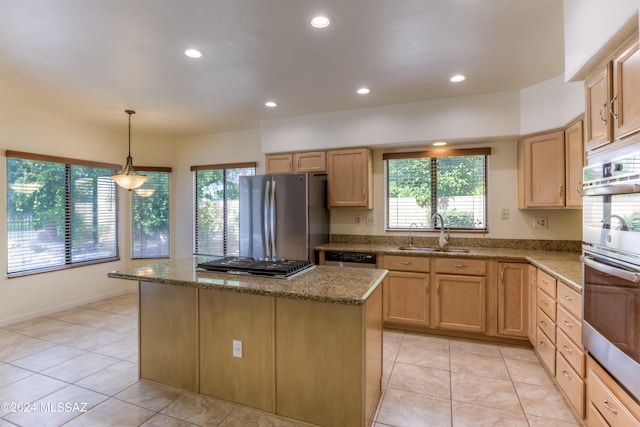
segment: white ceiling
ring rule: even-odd
[[[0,91],[5,102],[27,103],[73,116],[82,121],[115,128],[126,127],[126,108],[138,111],[133,119],[136,130],[176,135],[194,135],[259,126],[260,120],[330,111],[500,91],[520,89],[560,75],[563,70],[562,0],[130,0],[0,0]],[[314,30],[306,22],[316,13],[329,14],[336,22],[326,30]],[[199,60],[187,58],[182,52],[191,46],[204,50],[205,56]],[[467,81],[454,86],[447,78],[456,72],[468,75]],[[354,94],[359,86],[369,86],[373,92],[364,97]],[[267,109],[263,103],[271,98],[279,103],[277,109]]]

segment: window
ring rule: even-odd
[[[214,255],[225,256],[239,255],[239,177],[255,175],[255,163],[202,166],[194,166],[190,169],[194,172],[195,203],[194,226],[194,254],[201,255]]]
[[[443,227],[439,220],[432,228],[431,219],[436,212],[444,217],[444,227],[455,230],[487,230],[486,210],[487,204],[487,157],[490,153],[490,148],[475,149],[441,150],[404,153],[384,153],[383,157],[385,166],[386,228],[390,230],[405,230],[413,226],[423,230]]]
[[[135,168],[149,179],[140,187],[131,191],[132,239],[132,258],[166,258],[170,256],[170,180],[171,168],[152,168],[139,166]]]
[[[59,269],[74,264],[118,259],[117,201],[115,184],[111,177],[121,166],[11,151],[7,151],[7,236],[8,274],[12,276],[46,270]]]

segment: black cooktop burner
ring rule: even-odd
[[[247,257],[226,257],[215,260],[197,264],[198,268],[212,271],[225,272],[233,274],[242,274],[280,278],[292,278],[314,268],[316,266],[309,261],[303,260],[258,260]]]

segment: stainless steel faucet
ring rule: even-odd
[[[413,246],[412,241],[412,229],[414,226],[417,230],[417,226],[418,227],[416,223],[411,223],[409,229],[408,246]]]
[[[430,224],[431,229],[435,229],[436,221],[439,217],[440,221],[440,231],[439,240],[438,244],[441,249],[444,249],[449,242],[450,238],[450,231],[451,230],[447,229],[447,234],[445,237],[445,229],[444,220],[443,216],[439,213],[434,213],[431,218],[431,226]]]

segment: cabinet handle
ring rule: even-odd
[[[617,410],[614,408],[609,406],[609,402],[606,400],[604,400],[603,403],[604,407],[613,413],[617,415]]]
[[[611,100],[609,103],[609,111],[612,116],[617,120],[618,118],[618,114],[615,113],[613,109],[613,104],[617,99],[617,93]]]
[[[568,301],[571,302],[573,301],[573,298],[571,296],[567,295],[563,295],[563,298]]]
[[[409,265],[412,263],[408,261],[402,261],[401,264],[404,265]]]
[[[568,374],[567,371],[563,370],[562,373],[567,379],[571,380],[572,377],[570,377],[572,376]]]
[[[542,325],[546,325],[546,321],[543,319],[541,320],[540,321],[541,326]]]
[[[428,279],[425,283],[425,288],[427,292],[429,289],[429,282]]]
[[[543,299],[541,300],[540,301],[541,304],[549,305],[546,299]]]
[[[362,194],[362,200],[365,200],[366,198],[365,192],[363,189]]]
[[[503,281],[504,281],[504,271],[501,271],[500,274],[500,280]]]
[[[298,158],[297,161],[297,167],[300,168],[301,162],[300,158]]]
[[[601,107],[599,111],[599,116],[601,120],[604,124],[607,124],[607,120],[605,115],[604,117],[602,113],[604,108],[606,107],[607,103],[604,103]]]
[[[542,279],[542,282],[546,284],[549,284],[549,281],[546,279]]]
[[[566,320],[565,321],[564,319],[563,324],[568,327],[572,327],[572,323],[571,323]]]
[[[454,264],[454,267],[459,268],[463,268],[466,266],[462,264],[456,264],[458,263]]]
[[[546,346],[546,343],[544,341],[540,341],[540,345],[545,346]]]
[[[440,291],[440,282],[437,282],[436,287],[437,285],[437,292],[439,295]]]
[[[577,192],[579,196],[583,196],[582,183],[583,182],[579,181],[576,186],[576,192]]]
[[[568,353],[573,353],[573,352],[570,348],[565,345],[564,346],[563,344],[562,349]]]

